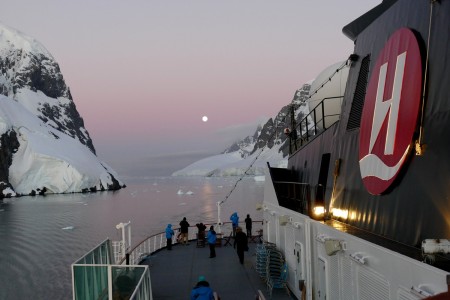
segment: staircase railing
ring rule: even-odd
[[[297,124],[296,129],[300,133],[297,136],[296,143],[297,147],[301,147],[310,141],[311,138],[322,132],[338,121],[339,121],[340,117],[340,112],[336,114],[325,114],[326,110],[327,112],[325,105],[334,99],[343,99],[343,96],[336,96],[334,97],[327,97],[322,100],[317,106],[312,109],[308,115],[307,115]]]

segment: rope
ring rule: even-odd
[[[438,1],[436,0],[430,0],[430,14],[428,30],[427,47],[426,52],[425,69],[423,85],[422,101],[421,110],[420,124],[419,129],[419,136],[418,140],[416,144],[416,154],[420,155],[421,153],[422,155],[422,150],[421,148],[423,140],[423,130],[424,118],[425,102],[426,92],[427,78],[428,80],[427,73],[429,61],[429,54],[430,42],[431,30],[433,15],[433,4]]]
[[[236,181],[234,185],[230,191],[225,197],[225,199],[220,202],[219,205],[220,205],[226,202],[231,194],[233,193],[236,188],[238,184],[244,177],[244,176],[249,175],[248,172],[252,167],[258,159],[259,157],[267,146],[269,141],[273,138],[273,136],[277,134],[278,126],[276,126],[274,131],[271,135],[267,140],[265,144],[260,150],[258,154],[256,155],[254,159],[248,167],[240,178]],[[287,114],[286,114],[283,118],[280,123],[284,122],[286,118]]]
[[[348,60],[347,60],[337,69],[336,69],[334,73],[318,87],[315,91],[311,92],[307,99],[304,101],[311,99],[313,95],[317,93],[320,90],[329,82],[330,82],[333,77],[348,64]]]
[[[267,140],[265,145],[261,148],[259,153],[258,153],[253,161],[246,170],[242,176],[237,180],[232,188],[228,194],[226,195],[224,200],[220,201],[219,205],[220,205],[226,202],[237,187],[238,183],[245,177],[243,176],[249,175],[247,172],[249,171],[267,146],[269,141],[273,138],[273,136],[277,134],[278,127],[276,124],[274,132],[271,135]],[[307,100],[309,99],[321,89],[328,83],[329,83],[334,76],[341,70],[346,66],[349,60],[347,60],[337,69],[336,69],[334,73],[326,80],[312,93],[310,91],[310,95]],[[276,123],[284,123],[288,114],[287,114],[282,118],[281,122]],[[295,108],[296,109],[294,105],[291,100],[291,105],[294,109],[295,112]],[[276,117],[273,119],[276,120]]]

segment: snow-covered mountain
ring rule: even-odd
[[[273,167],[287,167],[287,160],[289,153],[289,139],[283,130],[288,127],[293,133],[302,134],[307,132],[310,138],[323,128],[322,123],[327,127],[339,120],[341,105],[346,86],[350,64],[348,60],[343,60],[327,67],[318,74],[315,79],[309,81],[296,91],[290,104],[283,107],[274,119],[270,118],[264,125],[258,126],[254,134],[234,143],[221,154],[203,159],[173,173],[172,176],[221,176],[264,175],[268,163]],[[322,116],[322,110],[315,110],[315,107],[322,102],[327,104],[320,107],[325,108],[325,116]],[[315,124],[308,112],[315,111],[316,119],[322,121]],[[296,131],[291,130],[295,125]],[[292,118],[296,122],[291,122]],[[295,148],[290,150],[295,151]]]
[[[118,189],[124,186],[114,171],[96,157],[93,143],[76,108],[69,89],[65,83],[58,64],[44,46],[34,39],[0,23],[0,197],[40,193],[63,193]]]
[[[290,104],[282,108],[275,118],[271,118],[264,124],[257,127],[254,134],[234,143],[221,154],[205,158],[192,164],[181,170],[174,172],[171,176],[234,176],[249,175],[251,176],[264,175],[267,163],[274,167],[287,167],[287,157],[289,153],[289,140],[283,132],[285,128],[291,127],[291,116],[290,112],[292,107],[294,108],[294,117],[297,122],[304,118],[309,112],[306,101],[309,95],[311,83],[305,83],[301,88],[296,91]]]

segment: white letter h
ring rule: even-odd
[[[386,76],[388,63],[387,62],[380,67],[379,78],[376,97],[374,114],[370,139],[369,153],[371,153],[376,140],[380,132],[382,124],[388,114],[388,125],[385,144],[384,154],[393,154],[395,142],[395,136],[397,128],[400,101],[403,79],[406,57],[406,51],[397,57],[396,67],[393,87],[391,99],[383,100],[383,98],[385,87]]]

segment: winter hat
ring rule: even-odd
[[[200,282],[201,281],[205,281],[205,279],[206,281],[205,276],[201,275],[200,277],[199,275],[198,281]]]

